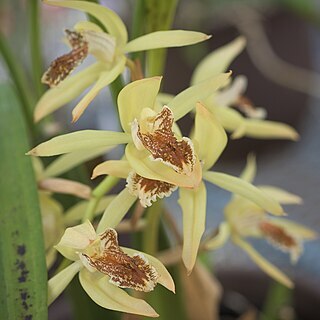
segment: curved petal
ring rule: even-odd
[[[141,176],[146,178],[155,180],[164,181],[171,184],[188,188],[193,188],[198,186],[201,180],[202,176],[202,171],[200,163],[197,158],[196,161],[193,172],[189,175],[180,174],[174,171],[173,169],[159,161],[154,161],[150,159],[150,154],[146,151],[138,151],[133,144],[128,144],[125,151],[126,157],[134,171]]]
[[[203,163],[203,171],[207,170],[211,168],[219,158],[227,143],[227,136],[223,128],[220,124],[216,117],[205,108],[205,106],[200,103],[197,103],[195,121],[195,126],[193,139],[197,141],[199,146],[198,150],[198,154],[199,158]],[[208,137],[210,137],[210,146],[208,146]]]
[[[228,87],[224,89],[219,91],[214,97],[213,100],[216,106],[223,107],[228,107],[237,103],[238,99],[243,95],[247,87],[247,83],[248,81],[245,75],[239,75],[234,78],[232,82]]]
[[[275,187],[271,186],[263,186],[259,185],[258,188],[262,191],[268,195],[273,198],[281,204],[301,204],[303,203],[303,199],[297,195],[294,194],[280,188]]]
[[[179,189],[180,193],[179,203],[182,209],[183,219],[183,243],[182,258],[185,265],[189,274],[191,273],[193,268],[196,261],[199,246],[201,238],[205,229],[206,209],[206,187],[202,181],[198,189],[194,190],[189,190],[182,188]]]
[[[110,34],[116,38],[119,46],[122,47],[126,44],[128,36],[126,28],[120,17],[113,11],[101,5],[95,3],[91,3],[87,1],[54,1],[44,0],[43,2],[51,5],[70,8],[82,11],[88,13],[98,19]]]
[[[194,72],[192,78],[191,83],[196,84],[210,77],[217,75],[226,71],[231,63],[241,52],[245,48],[246,41],[244,37],[240,36],[231,42],[217,49],[208,55],[199,63]]]
[[[179,120],[181,118],[189,112],[194,108],[196,103],[206,98],[215,92],[215,91],[224,86],[229,82],[229,77],[231,76],[231,72],[227,73],[221,74],[210,78],[198,84],[188,88],[180,93],[176,96],[171,101],[168,105],[173,112],[175,121]]]
[[[170,274],[166,268],[161,261],[154,257],[143,252],[138,251],[134,249],[123,247],[121,247],[125,253],[126,253],[132,256],[137,253],[140,253],[146,257],[148,261],[157,271],[159,275],[158,283],[162,285],[169,290],[175,293],[175,285],[173,280]]]
[[[113,148],[111,145],[106,147],[96,148],[94,149],[82,151],[73,152],[68,154],[65,154],[57,158],[57,159],[50,163],[50,165],[46,167],[43,173],[43,177],[47,178],[50,177],[58,176],[83,163],[87,161],[97,157],[105,153]],[[37,158],[31,158],[34,159],[39,159]]]
[[[135,81],[130,83],[121,90],[118,96],[118,107],[120,120],[122,128],[126,132],[131,132],[131,122],[136,118],[138,119],[141,113],[142,109],[147,108],[153,108],[157,94],[158,94],[162,77],[153,77]]]
[[[102,217],[98,225],[97,229],[97,233],[104,232],[108,228],[113,228],[117,226],[137,199],[137,197],[130,194],[127,188],[125,188],[114,198],[104,212]]]
[[[103,64],[97,62],[83,70],[72,76],[68,77],[57,86],[52,88],[45,92],[38,102],[35,107],[34,114],[34,121],[37,122],[46,116],[50,114],[72,100],[79,96],[84,90],[95,82],[98,78],[100,74],[103,69]]]
[[[228,223],[226,222],[222,222],[219,227],[219,230],[217,235],[206,242],[205,243],[205,248],[209,250],[215,250],[221,248],[228,240],[230,236],[230,227]]]
[[[240,176],[241,179],[248,182],[253,182],[254,178],[255,178],[257,169],[256,166],[256,158],[254,154],[253,153],[249,153],[247,157],[247,162],[246,166],[242,172]],[[259,188],[260,190],[262,189],[260,188]],[[277,198],[276,200],[278,201]]]
[[[128,143],[131,139],[131,137],[125,133],[119,132],[106,131],[98,130],[81,130],[75,132],[55,137],[47,141],[40,144],[28,152],[27,155],[38,156],[50,156],[73,152],[89,149],[89,150],[101,147],[115,146],[115,145]]]
[[[82,266],[82,264],[78,261],[73,263],[61,271],[56,275],[49,280],[48,283],[48,306],[58,297],[71,281],[74,277],[80,270]]]
[[[275,266],[268,261],[262,256],[247,242],[243,240],[239,237],[234,236],[232,239],[236,245],[237,245],[242,248],[259,267],[271,277],[277,281],[290,288],[293,288],[294,286],[293,282],[281,271]]]
[[[129,162],[125,160],[110,160],[103,162],[96,166],[93,171],[91,179],[93,179],[101,175],[109,175],[117,177],[126,179],[132,169],[130,166]]]
[[[243,118],[239,112],[231,108],[225,107],[214,107],[207,103],[207,106],[210,111],[214,113],[226,131],[231,132],[231,133],[235,131],[240,127],[242,127],[243,124],[245,120],[245,118]]]
[[[161,48],[178,47],[190,45],[198,43],[206,40],[212,37],[200,32],[181,30],[170,30],[168,31],[158,31],[146,34],[135,39],[129,42],[125,47],[125,52],[134,52],[147,50]]]
[[[66,226],[69,226],[74,225],[83,218],[84,215],[88,206],[89,201],[80,201],[65,212],[64,217],[63,219]],[[103,212],[105,209],[111,202],[115,197],[115,195],[110,195],[102,198],[99,202],[96,208],[95,207],[94,216],[95,216]]]
[[[107,86],[113,81],[121,74],[125,67],[126,58],[123,56],[121,56],[115,65],[111,69],[107,71],[103,71],[100,75],[98,80],[85,96],[81,100],[72,111],[72,122],[76,122],[80,117],[86,109],[91,102],[101,90]]]
[[[284,123],[272,121],[265,120],[249,119],[244,120],[245,129],[241,136],[236,137],[239,138],[244,136],[262,139],[287,139],[295,141],[299,140],[299,135],[296,130],[292,127]]]
[[[74,195],[75,196],[84,199],[89,199],[91,194],[91,189],[89,186],[79,182],[71,180],[60,178],[48,178],[41,180],[38,184],[38,185],[40,189],[55,193]]]
[[[126,291],[110,283],[107,276],[102,275],[97,272],[91,273],[85,269],[82,269],[79,274],[79,279],[81,284],[83,288],[93,301],[102,307],[107,309],[119,311],[129,313],[142,315],[152,317],[158,317],[159,315],[155,312],[153,308],[143,300],[132,297],[126,293]]]
[[[203,172],[203,178],[208,181],[226,190],[250,200],[262,208],[271,213],[275,215],[283,215],[284,213],[282,208],[278,202],[271,197],[264,193],[259,189],[253,185],[241,179],[227,174],[216,172]]]
[[[57,250],[63,254],[61,250],[65,247],[70,248],[77,254],[77,250],[82,250],[86,248],[89,244],[97,238],[97,235],[92,225],[88,219],[87,221],[79,225],[72,227],[67,228],[64,233],[59,243],[55,246]]]

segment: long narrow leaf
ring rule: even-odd
[[[0,300],[1,319],[37,319],[42,320],[47,319],[47,281],[45,255],[39,206],[36,185],[30,158],[24,155],[29,146],[27,140],[26,129],[19,105],[11,87],[1,86],[0,91],[0,152],[1,156],[0,169],[1,182],[0,187],[0,223],[1,227],[0,240],[0,285],[2,292]]]

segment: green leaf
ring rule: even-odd
[[[0,91],[0,151],[1,157],[0,168],[1,184],[0,201],[1,205],[0,214],[1,227],[0,240],[0,285],[3,290],[0,299],[1,319],[47,319],[47,278],[44,247],[40,212],[35,179],[30,158],[24,155],[28,147],[26,128],[17,100],[12,88],[8,86],[1,86]]]

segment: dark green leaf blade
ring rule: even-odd
[[[24,155],[29,148],[25,123],[16,97],[12,88],[4,85],[0,87],[0,207],[0,285],[1,289],[0,302],[1,318],[6,319],[43,320],[47,319],[47,278],[41,220],[36,184],[30,158]]]

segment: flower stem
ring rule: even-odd
[[[148,33],[157,31],[162,30],[168,30],[171,28],[176,10],[178,2],[178,0],[164,0],[160,1],[156,0],[145,0],[145,19],[141,21],[147,26],[145,32]],[[164,73],[165,61],[166,61],[167,49],[153,49],[155,50],[150,50],[146,53],[147,61],[147,76],[152,76],[161,75]]]
[[[88,206],[82,219],[82,223],[88,220],[92,221],[94,216],[95,211],[100,201],[105,194],[109,191],[118,183],[119,179],[120,178],[109,176],[108,176],[92,191],[91,196],[92,196],[89,202]]]
[[[39,26],[40,26],[39,17],[39,0],[30,0],[29,13],[30,35],[30,42],[31,58],[33,73],[33,80],[37,96],[39,98],[44,91],[44,87],[41,83],[41,78],[43,70],[42,56],[41,51],[40,31]]]

